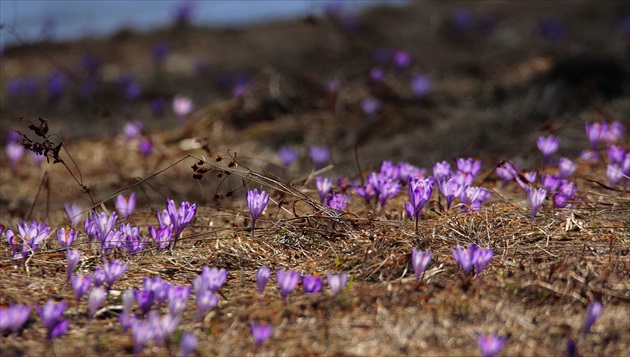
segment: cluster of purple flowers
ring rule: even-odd
[[[453,256],[456,261],[463,269],[465,274],[469,275],[474,269],[475,273],[475,277],[477,277],[493,258],[494,254],[492,250],[488,248],[481,248],[471,243],[470,243],[466,249],[459,246],[455,248],[451,249]]]
[[[316,275],[312,275],[308,274],[302,277],[298,272],[287,270],[277,269],[276,274],[277,282],[280,289],[281,296],[284,300],[293,292],[301,281],[304,292],[308,294],[318,293],[322,291],[323,279]],[[348,274],[327,274],[326,279],[333,294],[337,294],[347,286],[348,278]],[[269,279],[271,275],[271,270],[266,267],[262,267],[257,271],[256,278],[256,282],[258,289],[258,294],[262,295]]]
[[[324,166],[330,159],[330,153],[329,149],[323,146],[314,145],[309,148],[308,153],[310,159],[313,165],[316,170]],[[293,148],[289,146],[284,146],[277,150],[277,154],[283,167],[288,168],[297,160],[299,156],[299,152]]]
[[[625,185],[630,179],[630,152],[627,152],[621,144],[625,136],[627,129],[623,124],[617,121],[611,123],[603,122],[586,123],[585,129],[590,148],[582,152],[581,159],[591,163],[597,163],[601,156],[598,152],[600,149],[605,151],[608,163],[606,167],[606,172],[610,187],[615,187],[618,185]]]
[[[24,222],[17,224],[17,235],[11,230],[7,230],[6,233],[7,242],[9,243],[11,255],[15,258],[20,258],[25,259],[31,255],[35,250],[47,237],[50,232],[51,228],[44,223],[37,223],[35,220],[30,223]]]
[[[315,178],[316,186],[321,204],[327,205],[337,211],[344,211],[348,204],[348,196],[342,193],[333,192],[333,181],[329,178],[323,178],[318,176]]]

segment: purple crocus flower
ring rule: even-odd
[[[135,196],[135,192],[132,192],[130,196],[127,198],[120,194],[117,196],[115,204],[116,205],[116,209],[120,215],[125,218],[131,215],[135,209],[136,201]]]
[[[249,326],[251,326],[251,330],[254,341],[257,346],[262,345],[266,340],[270,338],[273,332],[273,327],[269,325],[265,324],[257,324],[253,323]]]
[[[567,181],[562,179],[558,192],[554,194],[554,207],[559,208],[563,208],[567,206],[567,202],[573,199],[577,191],[576,185],[572,182]]]
[[[173,110],[176,115],[181,123],[183,122],[187,115],[191,113],[193,109],[193,102],[191,98],[183,96],[175,96],[173,100]]]
[[[599,156],[599,155],[595,150],[591,149],[585,149],[580,153],[579,160],[592,164],[594,164],[598,162],[600,157]]]
[[[217,306],[219,302],[219,297],[214,294],[211,291],[207,290],[200,293],[196,292],[197,310],[197,321],[202,321],[207,311]]]
[[[323,282],[321,278],[316,276],[310,275],[305,275],[302,279],[302,285],[305,293],[316,293],[321,292],[322,288],[322,284]]]
[[[170,315],[176,316],[181,314],[185,309],[187,305],[187,301],[189,294],[190,290],[190,286],[185,288],[180,285],[179,287],[172,287],[169,291],[168,310]],[[184,292],[171,296],[170,291],[179,288]]]
[[[65,212],[73,228],[79,228],[81,222],[83,218],[83,209],[81,206],[74,204],[70,204],[66,203],[64,206]]]
[[[56,69],[48,78],[48,97],[50,101],[56,101],[60,99],[63,93],[64,88],[65,84],[65,78],[64,74],[60,71]]]
[[[414,248],[412,250],[412,266],[414,270],[414,274],[417,280],[419,280],[421,275],[424,273],[427,267],[431,260],[431,253],[430,249],[426,251],[418,250]]]
[[[329,150],[325,147],[319,146],[311,146],[309,150],[309,155],[312,161],[314,167],[317,169],[321,168],[330,158],[330,154]]]
[[[134,294],[136,302],[141,311],[143,315],[147,315],[151,309],[155,301],[155,295],[153,291],[149,291],[144,289],[139,290],[134,288]]]
[[[558,164],[559,178],[562,179],[567,179],[574,173],[576,169],[576,165],[570,159],[563,157],[561,159],[560,157]]]
[[[73,229],[67,228],[58,228],[56,231],[56,235],[59,242],[63,248],[67,248],[68,247],[74,242],[75,238],[75,232]]]
[[[607,155],[610,162],[610,163],[617,164],[622,164],[623,160],[624,160],[625,152],[624,148],[620,145],[611,145],[607,150]]]
[[[406,162],[400,162],[397,166],[398,176],[398,180],[402,182],[408,182],[412,178],[418,178],[425,177],[426,173],[426,170],[417,167]]]
[[[25,259],[45,240],[49,233],[51,228],[44,223],[38,223],[33,221],[29,224],[25,221],[17,224],[18,232],[16,236],[12,230],[7,230],[6,234],[7,240],[10,246],[10,250],[14,258],[20,258]]]
[[[333,193],[328,199],[327,205],[337,211],[344,211],[348,204],[348,198],[345,194],[337,193]]]
[[[143,157],[147,158],[152,154],[153,150],[153,143],[150,137],[144,137],[139,140],[138,145],[138,151]]]
[[[143,250],[146,245],[148,241],[148,237],[140,237],[139,227],[135,226],[135,227],[128,223],[127,224],[121,223],[119,231],[121,235],[120,240],[120,246],[124,247],[124,248],[128,254],[134,255],[138,253]]]
[[[110,289],[113,285],[124,273],[127,270],[128,264],[120,261],[116,260],[109,262],[105,259],[103,259],[103,269],[105,273],[107,284]]]
[[[370,78],[372,82],[378,83],[382,82],[384,78],[384,74],[383,70],[377,67],[373,67],[370,71]]]
[[[475,254],[476,255],[475,266],[475,277],[478,277],[481,272],[490,262],[494,256],[494,252],[489,248],[478,248]]]
[[[117,220],[117,216],[115,212],[113,212],[109,215],[103,212],[99,214],[92,210],[91,227],[88,227],[88,221],[86,221],[86,231],[89,235],[92,234],[103,244],[115,225]]]
[[[173,200],[167,199],[167,209],[171,224],[173,225],[173,250],[180,235],[184,229],[192,220],[196,212],[196,204],[190,205],[190,202],[181,202],[179,209],[177,209]]]
[[[103,285],[107,280],[107,276],[104,269],[102,267],[98,266],[93,270],[92,277],[93,283],[95,287],[99,287]]]
[[[198,342],[198,338],[196,336],[193,332],[187,332],[182,333],[180,340],[179,347],[179,356],[183,357],[187,357],[193,352],[197,349]]]
[[[252,217],[252,238],[254,237],[255,225],[256,221],[259,216],[264,210],[269,200],[269,196],[266,192],[261,190],[260,194],[256,188],[247,192],[246,200],[250,213]]]
[[[440,181],[441,181],[450,177],[451,176],[450,165],[448,162],[444,161],[436,163],[433,166],[433,176],[435,180]]]
[[[607,125],[605,126],[598,122],[593,123],[585,122],[585,130],[587,138],[592,148],[596,148],[598,144],[602,141],[602,137],[605,136],[604,131],[607,131]]]
[[[47,331],[47,338],[49,340],[60,337],[65,333],[69,326],[69,322],[63,319],[63,315],[66,307],[66,302],[55,303],[53,300],[49,300],[42,306],[35,306],[38,314]]]
[[[551,156],[553,154],[558,150],[559,144],[559,139],[552,135],[547,136],[549,137],[538,137],[537,142],[537,146],[543,155],[546,163],[548,163]]]
[[[455,249],[451,249],[453,256],[456,261],[463,269],[465,274],[469,275],[475,267],[476,272],[475,277],[477,277],[493,258],[494,254],[490,248],[480,248],[472,243],[465,249],[458,245]]]
[[[256,277],[256,282],[258,290],[258,295],[262,295],[269,279],[271,274],[271,270],[264,266],[257,270]]]
[[[366,116],[371,117],[375,115],[376,115],[380,108],[381,104],[379,100],[375,98],[371,97],[368,97],[363,99],[360,104],[363,112]]]
[[[543,176],[542,176],[540,181],[543,188],[549,192],[556,192],[561,182],[559,177],[555,175],[545,175]]]
[[[347,274],[328,274],[327,277],[327,281],[329,286],[331,290],[335,296],[337,294],[347,286],[348,280],[349,278]]]
[[[624,174],[621,167],[617,164],[609,164],[606,169],[606,173],[609,181],[609,185],[610,187],[614,187],[618,185],[624,178]]]
[[[315,179],[318,192],[320,200],[320,204],[324,204],[326,202],[326,198],[330,192],[332,188],[332,180],[329,178],[324,178],[317,176]]]
[[[90,275],[74,274],[70,279],[72,287],[74,291],[77,298],[77,302],[79,302],[81,298],[85,295],[90,288],[91,279]]]
[[[105,289],[101,287],[97,287],[92,289],[89,295],[87,303],[89,311],[89,317],[93,318],[97,311],[104,305],[107,295],[107,293]]]
[[[462,190],[460,197],[461,202],[465,204],[461,209],[466,212],[471,211],[479,211],[482,204],[490,198],[492,194],[491,192],[483,188],[474,186],[469,186]]]
[[[33,153],[31,150],[30,155],[33,160],[34,165],[38,168],[42,165],[45,160],[46,162],[47,156],[34,152]]]
[[[423,179],[419,178],[411,178],[409,181],[409,186],[408,191],[410,199],[410,203],[408,203],[407,212],[412,213],[411,217],[416,221],[416,234],[418,231],[418,223],[420,215],[424,207],[429,201],[432,193],[434,182],[432,178]]]
[[[142,284],[142,289],[153,293],[155,301],[157,304],[159,308],[167,298],[171,287],[169,283],[163,279],[159,277],[152,277],[144,276]]]
[[[432,85],[431,81],[428,76],[424,75],[413,75],[411,85],[413,95],[419,99],[425,98],[429,93],[431,89]]]
[[[134,326],[137,321],[137,317],[126,312],[123,312],[120,316],[119,318],[120,324],[123,330],[123,332],[126,332]]]
[[[592,326],[600,315],[603,309],[603,305],[598,301],[593,301],[588,305],[586,313],[586,320],[584,324],[583,333],[585,336],[589,332]]]
[[[125,137],[128,141],[136,138],[142,134],[143,128],[142,124],[140,121],[134,120],[136,121],[130,121],[124,124],[123,131]]]
[[[173,226],[171,225],[160,227],[159,226],[156,230],[153,226],[149,225],[149,232],[151,236],[155,243],[159,248],[164,250],[168,248],[171,243],[172,239]]]
[[[359,196],[363,197],[367,204],[371,204],[370,203],[372,199],[376,194],[375,188],[372,184],[368,182],[368,184],[363,187],[355,187],[355,191]]]
[[[219,269],[215,267],[211,268],[204,266],[202,270],[201,276],[204,280],[208,290],[214,293],[220,289],[225,282],[227,278],[227,270],[224,268]]]
[[[296,272],[286,270],[277,269],[276,271],[278,284],[281,290],[281,297],[286,300],[287,296],[294,291],[296,287],[300,280],[300,274]]]
[[[462,158],[458,158],[457,161],[457,166],[459,171],[474,176],[472,177],[477,176],[482,164],[480,160],[476,160],[472,158],[468,158],[466,159]]]
[[[29,318],[31,309],[28,305],[24,304],[15,304],[11,303],[7,306],[0,306],[0,333],[10,330],[12,333],[17,334]]]
[[[277,153],[283,166],[285,167],[289,167],[290,166],[297,160],[298,156],[298,152],[292,148],[287,146],[284,146],[279,149]]]
[[[505,343],[507,342],[507,338],[503,337],[493,334],[485,336],[478,333],[477,341],[478,347],[481,353],[485,357],[493,357],[497,355],[504,347]]]
[[[81,257],[81,253],[80,251],[72,250],[68,249],[66,252],[66,256],[67,266],[66,270],[67,276],[67,280],[71,280],[70,279],[74,270],[77,266],[79,262]]]
[[[526,190],[528,202],[531,209],[530,218],[533,222],[535,216],[541,207],[544,202],[545,197],[546,199],[547,191],[543,188],[537,189],[529,186]]]
[[[497,174],[502,180],[502,186],[506,186],[509,181],[515,178],[518,174],[518,169],[514,163],[507,161],[499,165],[495,170]]]
[[[155,325],[148,321],[136,320],[134,324],[131,327],[131,334],[134,347],[134,352],[136,355],[140,354],[145,346],[150,342],[155,339],[158,334],[160,333]]]
[[[440,191],[445,198],[447,205],[447,211],[450,207],[455,198],[460,196],[463,190],[464,190],[464,186],[460,185],[455,178],[450,178],[438,182],[438,187]]]
[[[407,68],[410,64],[412,59],[410,53],[406,51],[402,50],[397,50],[393,57],[393,63],[396,68],[400,70],[403,70]]]
[[[385,179],[398,180],[400,176],[400,169],[399,165],[395,165],[390,161],[383,161],[381,164],[380,171],[378,175],[380,177]]]

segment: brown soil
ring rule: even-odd
[[[65,258],[53,235],[29,261],[27,271],[9,256],[9,245],[0,242],[0,302],[42,303],[49,299],[69,301],[70,332],[53,343],[44,343],[44,330],[34,311],[21,336],[1,338],[2,355],[124,355],[132,352],[131,338],[118,326],[120,291],[140,286],[143,275],[159,276],[173,283],[189,284],[204,266],[226,267],[230,274],[219,307],[201,323],[194,323],[194,298],[190,299],[179,330],[192,331],[200,338],[199,355],[281,354],[286,355],[476,355],[476,332],[510,336],[503,355],[564,355],[568,339],[578,339],[589,301],[602,300],[605,310],[588,336],[577,343],[582,355],[625,355],[630,347],[630,247],[628,191],[609,190],[592,181],[606,182],[605,165],[580,164],[576,177],[580,196],[573,209],[552,209],[549,201],[532,223],[524,193],[514,183],[500,189],[493,170],[499,160],[512,159],[526,170],[543,170],[534,138],[552,133],[562,138],[560,154],[573,159],[585,148],[584,121],[617,120],[627,123],[630,116],[628,43],[617,24],[630,10],[621,2],[430,2],[397,9],[376,9],[363,14],[359,32],[346,33],[334,19],[307,19],[235,29],[171,28],[144,34],[122,31],[109,39],[26,45],[5,50],[0,68],[0,136],[13,127],[34,138],[25,125],[42,117],[48,120],[52,142],[65,144],[60,156],[67,166],[50,163],[36,169],[25,159],[15,172],[10,170],[3,152],[0,176],[0,223],[11,230],[23,219],[45,220],[54,227],[64,226],[63,203],[113,207],[112,197],[123,190],[138,194],[138,212],[127,220],[142,227],[157,223],[153,212],[163,209],[165,197],[198,203],[197,217],[174,252],[164,253],[150,247],[137,256],[114,255],[131,263],[99,317],[89,322],[84,300],[77,306],[70,288],[65,285]],[[274,150],[287,143],[301,149],[303,157],[309,144],[329,146],[333,164],[322,171],[322,175],[358,177],[384,160],[405,161],[429,169],[433,162],[471,156],[484,160],[484,169],[477,182],[495,193],[478,215],[445,211],[435,195],[418,234],[404,216],[405,189],[387,206],[386,217],[375,217],[355,193],[345,215],[337,218],[318,204],[309,164],[304,158],[289,173],[281,171]],[[37,98],[11,98],[5,89],[9,79],[30,74],[43,79],[55,68],[72,75],[86,51],[103,60],[102,85],[93,100],[83,101],[71,94],[52,104],[41,92]],[[299,290],[283,303],[273,280],[263,298],[255,297],[255,270],[262,265],[311,273],[347,272],[353,276],[352,287],[337,297],[327,292],[309,297]],[[478,279],[466,279],[453,260],[449,249],[471,242],[494,249],[495,259]],[[407,49],[413,56],[412,68],[401,74],[388,67],[386,85],[375,87],[368,82],[375,48]],[[170,112],[158,118],[152,116],[149,103],[154,96],[171,97],[178,94],[191,95],[198,107],[182,128]],[[156,154],[145,161],[120,133],[125,120],[140,119],[156,145]],[[498,21],[494,30],[459,33],[451,26],[451,14],[465,6],[476,18],[491,12]],[[273,198],[258,224],[257,237],[251,240],[244,192],[262,186]],[[252,78],[246,94],[238,100],[216,85],[218,75],[244,72]],[[144,86],[142,98],[127,104],[114,83],[120,73],[133,73]],[[415,281],[409,264],[411,248],[432,249],[434,260],[421,283]],[[408,81],[410,73],[426,73],[433,81],[432,93],[425,100],[413,100]],[[554,42],[535,33],[536,21],[555,18],[567,29],[565,39]],[[251,320],[274,324],[273,338],[256,350],[248,333]],[[88,273],[101,262],[100,254],[81,237],[75,248],[84,252],[79,272]],[[153,44],[167,41],[171,52],[158,74],[150,61]],[[361,112],[360,101],[369,95],[381,99],[382,109],[370,119]],[[200,160],[210,170],[200,181],[193,180],[191,166]],[[326,89],[328,80],[339,78],[342,90],[334,97]],[[193,70],[196,59],[207,59],[211,69],[200,75]],[[176,354],[176,345],[146,350],[146,354]],[[71,77],[69,92],[76,93],[80,78]]]

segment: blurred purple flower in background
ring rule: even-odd
[[[326,147],[318,146],[311,146],[309,150],[309,155],[312,161],[314,167],[317,169],[321,168],[325,163],[327,163],[330,157],[330,152]]]
[[[554,19],[549,18],[547,19],[540,20],[537,24],[536,32],[540,35],[549,40],[553,41],[557,41],[561,40],[565,38],[565,31],[564,27],[561,23]]]
[[[424,251],[413,248],[412,251],[412,266],[414,270],[414,273],[416,280],[419,280],[421,275],[424,273],[427,267],[431,260],[431,253],[430,249]]]
[[[459,246],[451,249],[452,254],[457,263],[461,266],[467,276],[472,272],[473,268],[475,268],[475,277],[478,277],[481,272],[489,263],[492,259],[494,255],[493,251],[489,248],[481,248],[471,243],[465,249]]]
[[[404,50],[400,50],[396,51],[393,57],[393,63],[396,69],[403,70],[409,67],[410,63],[411,65],[412,58],[410,53]]]
[[[302,279],[302,285],[305,293],[316,293],[321,292],[323,282],[321,278],[316,276],[310,275],[305,275]]]
[[[432,85],[431,80],[425,75],[413,75],[411,85],[412,92],[415,97],[419,99],[425,98],[429,93],[431,89]]]
[[[153,46],[152,53],[153,60],[156,65],[159,66],[163,65],[164,62],[169,52],[169,48],[167,43],[163,42],[159,42]]]
[[[287,167],[291,166],[297,159],[298,157],[298,152],[292,148],[287,146],[285,146],[280,148],[277,152],[278,155],[282,164],[282,166]]]
[[[562,179],[568,179],[575,171],[577,167],[576,167],[575,163],[570,160],[570,159],[563,157],[561,159],[560,157],[558,164],[559,178]]]
[[[179,120],[180,124],[182,124],[187,115],[193,111],[193,102],[191,98],[184,96],[174,96],[172,106],[173,110]]]
[[[227,278],[227,270],[224,268],[219,269],[215,267],[211,268],[206,266],[202,268],[201,278],[204,279],[206,285],[208,290],[214,293],[220,289],[225,282]]]
[[[624,180],[624,175],[622,169],[619,165],[615,164],[609,164],[606,169],[606,173],[609,181],[609,185],[610,187],[614,187]]]
[[[300,280],[300,274],[296,272],[286,270],[277,269],[276,272],[278,284],[281,290],[281,297],[286,300],[287,296],[294,291],[296,287]]]
[[[90,275],[74,274],[70,279],[71,284],[78,302],[79,302],[81,298],[85,295],[90,288],[91,279]]]
[[[478,334],[477,339],[477,344],[482,356],[487,357],[493,357],[497,355],[503,349],[506,342],[507,342],[507,338],[499,336],[495,334],[487,335]]]
[[[19,143],[15,141],[9,141],[6,145],[5,149],[7,157],[9,160],[10,166],[12,170],[15,170],[19,162],[23,157],[25,150],[23,146]]]
[[[451,176],[451,170],[450,165],[447,161],[444,161],[436,163],[433,166],[433,176],[436,181],[440,181]]]
[[[620,145],[611,145],[607,150],[607,155],[610,162],[610,163],[615,164],[622,164],[626,153],[625,154],[625,149]]]
[[[547,136],[549,137],[545,137],[541,136],[537,138],[537,146],[543,155],[545,160],[545,163],[549,163],[550,157],[558,150],[559,144],[559,139],[552,135]]]
[[[56,70],[48,77],[48,86],[47,84],[48,92],[48,99],[51,101],[57,101],[62,97],[65,85],[65,80],[66,82],[65,76],[62,71]]]
[[[346,288],[349,278],[347,274],[342,273],[340,274],[328,274],[327,277],[327,281],[330,288],[332,292],[336,295],[344,289]]]
[[[363,99],[361,102],[361,107],[364,114],[369,117],[376,115],[379,110],[381,105],[379,100],[375,98],[371,97],[370,97]]]
[[[103,258],[103,268],[108,286],[110,289],[116,281],[124,274],[128,267],[128,263],[124,263],[118,260],[113,260],[115,261],[110,262]]]
[[[181,0],[177,5],[174,11],[173,20],[173,25],[181,27],[186,27],[190,25],[192,17],[194,10],[194,2],[191,0]]]
[[[198,339],[194,333],[188,331],[183,333],[182,334],[180,339],[179,348],[179,357],[187,357],[193,352],[197,349]]]
[[[472,28],[473,22],[472,15],[469,10],[465,9],[461,9],[454,12],[452,16],[452,24],[455,29],[460,33],[464,33],[468,31]]]
[[[273,327],[269,325],[263,324],[257,324],[253,323],[249,326],[251,326],[251,330],[254,341],[257,346],[262,345],[266,340],[270,338],[273,332]]]
[[[141,155],[146,158],[147,158],[152,154],[153,150],[153,144],[150,138],[148,137],[143,137],[138,143],[138,150]]]
[[[370,78],[372,82],[378,83],[382,82],[384,78],[384,74],[383,70],[378,67],[373,67],[370,71]]]
[[[71,280],[70,279],[74,270],[77,266],[80,261],[81,256],[81,252],[80,251],[72,250],[68,249],[66,252],[66,258],[67,266],[66,268],[67,280]]]
[[[125,218],[131,215],[135,208],[136,203],[135,196],[135,192],[132,192],[128,198],[123,196],[122,194],[119,194],[116,199],[115,204],[117,212],[119,213],[121,217]]]
[[[166,102],[164,98],[160,96],[153,99],[152,98],[151,105],[151,112],[154,116],[158,117],[163,115],[165,111],[166,107]]]
[[[49,340],[60,337],[65,333],[69,326],[69,322],[63,319],[63,315],[66,307],[66,302],[55,303],[53,300],[49,300],[42,306],[35,306],[38,314],[47,331],[47,338]]]
[[[584,324],[583,330],[583,334],[586,335],[590,330],[592,326],[601,314],[603,310],[603,305],[598,301],[593,301],[588,305],[586,313],[586,320]]]
[[[87,303],[89,312],[89,318],[93,318],[99,308],[100,309],[104,304],[107,296],[107,293],[105,289],[101,287],[96,287],[92,289],[89,295]]]
[[[257,270],[256,277],[256,282],[258,290],[258,295],[262,295],[269,279],[271,274],[271,270],[264,266]]]
[[[348,198],[345,194],[339,193],[335,193],[330,196],[329,197],[327,201],[327,205],[337,211],[343,211],[348,205]]]
[[[137,120],[132,120],[134,121],[130,121],[126,122],[123,128],[123,132],[127,140],[131,140],[136,138],[142,134],[143,128],[142,122],[141,122]]]
[[[30,315],[31,309],[28,305],[24,304],[17,304],[11,303],[9,304],[0,306],[0,334],[5,331],[10,330],[13,334],[17,334],[26,322]]]

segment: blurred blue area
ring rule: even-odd
[[[398,0],[349,1],[337,0],[278,0],[274,1],[252,0],[217,1],[173,0],[149,1],[133,1],[111,0],[106,1],[74,0],[0,0],[0,22],[4,26],[0,32],[0,46],[24,42],[29,43],[44,40],[65,40],[109,35],[123,28],[146,30],[175,23],[178,11],[186,7],[190,8],[190,22],[195,25],[220,26],[241,26],[245,24],[291,18],[309,15],[321,15],[326,8],[344,11],[353,11],[363,7],[378,4],[400,5],[406,1]]]

